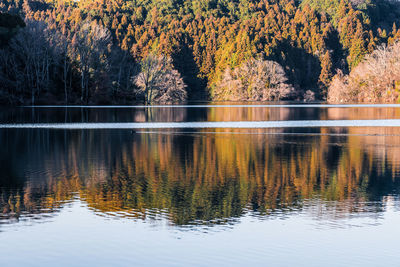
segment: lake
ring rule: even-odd
[[[400,105],[298,105],[294,104],[262,105],[210,103],[204,105],[108,107],[24,107],[0,109],[0,261],[2,266],[161,266],[242,266],[246,264],[260,266],[400,266],[399,240],[400,234]]]

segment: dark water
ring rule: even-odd
[[[228,266],[249,264],[267,266],[400,266],[399,242],[400,236],[400,106],[284,106],[249,105],[233,106],[203,105],[202,106],[111,108],[55,107],[0,109],[0,266],[68,266],[73,265],[118,266],[208,266],[219,265]]]

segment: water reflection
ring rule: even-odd
[[[201,105],[199,106],[188,106],[152,107],[139,106],[133,107],[108,107],[96,108],[84,107],[32,108],[25,107],[19,108],[0,108],[0,123],[77,123],[100,122],[167,122],[206,121],[210,122],[233,121],[273,121],[296,120],[353,120],[400,119],[400,105],[297,105],[275,105],[271,106],[257,105],[237,105],[233,106],[225,105]]]
[[[64,204],[78,198],[86,203],[88,208],[100,215],[131,218],[137,220],[150,220],[165,219],[177,226],[224,224],[233,222],[245,215],[252,215],[258,219],[275,218],[298,212],[305,212],[315,219],[330,223],[356,217],[366,217],[379,218],[386,208],[388,202],[398,198],[400,186],[400,137],[398,128],[330,128],[302,129],[220,129],[184,131],[177,129],[160,132],[135,132],[128,130],[86,130],[0,129],[1,163],[0,191],[1,223],[13,222],[21,219],[56,214]],[[108,121],[193,121],[278,120],[298,118],[292,108],[257,109],[245,107],[229,111],[229,108],[191,109],[140,109],[117,113],[113,110],[79,110],[68,115],[68,121],[79,121],[78,112],[86,112],[87,116],[83,120],[87,122]],[[353,109],[334,108],[330,109],[304,108],[301,117],[311,119],[398,119],[400,114],[396,108]],[[1,113],[2,118],[14,122],[27,122],[33,112],[35,122],[61,122],[64,115],[60,110],[50,111],[36,110],[31,113]]]

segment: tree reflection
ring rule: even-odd
[[[128,131],[57,131],[39,130],[23,131],[9,130],[2,136],[1,143],[8,153],[1,153],[2,161],[8,169],[2,174],[0,203],[4,218],[17,217],[21,215],[47,213],[57,211],[62,204],[71,200],[77,195],[97,212],[145,219],[150,214],[168,217],[171,223],[179,225],[219,222],[232,218],[239,217],[248,212],[254,212],[261,216],[267,216],[277,211],[300,210],[304,208],[304,204],[331,201],[335,203],[324,207],[335,211],[335,216],[346,216],[350,213],[379,212],[383,210],[382,198],[399,191],[400,164],[395,156],[400,150],[399,136],[331,135],[304,136],[262,133],[258,130],[235,130],[235,134],[222,130],[212,133],[178,133],[173,131],[161,133],[132,133]],[[321,134],[330,134],[333,130],[321,129]],[[354,134],[363,129],[347,131]],[[384,129],[385,133],[389,133],[391,129]]]

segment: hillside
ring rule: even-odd
[[[338,69],[346,75],[359,64],[366,56],[383,44],[392,43],[400,37],[400,32],[397,28],[400,11],[398,1],[360,0],[306,0],[302,2],[291,0],[265,0],[261,1],[245,0],[195,0],[191,1],[175,0],[153,1],[96,0],[64,1],[48,0],[36,1],[9,0],[0,4],[0,23],[6,14],[17,14],[24,18],[26,27],[11,38],[0,35],[2,44],[0,64],[1,101],[10,104],[33,103],[90,103],[177,102],[187,100],[255,100],[318,99],[323,100],[327,98],[327,90]]]

